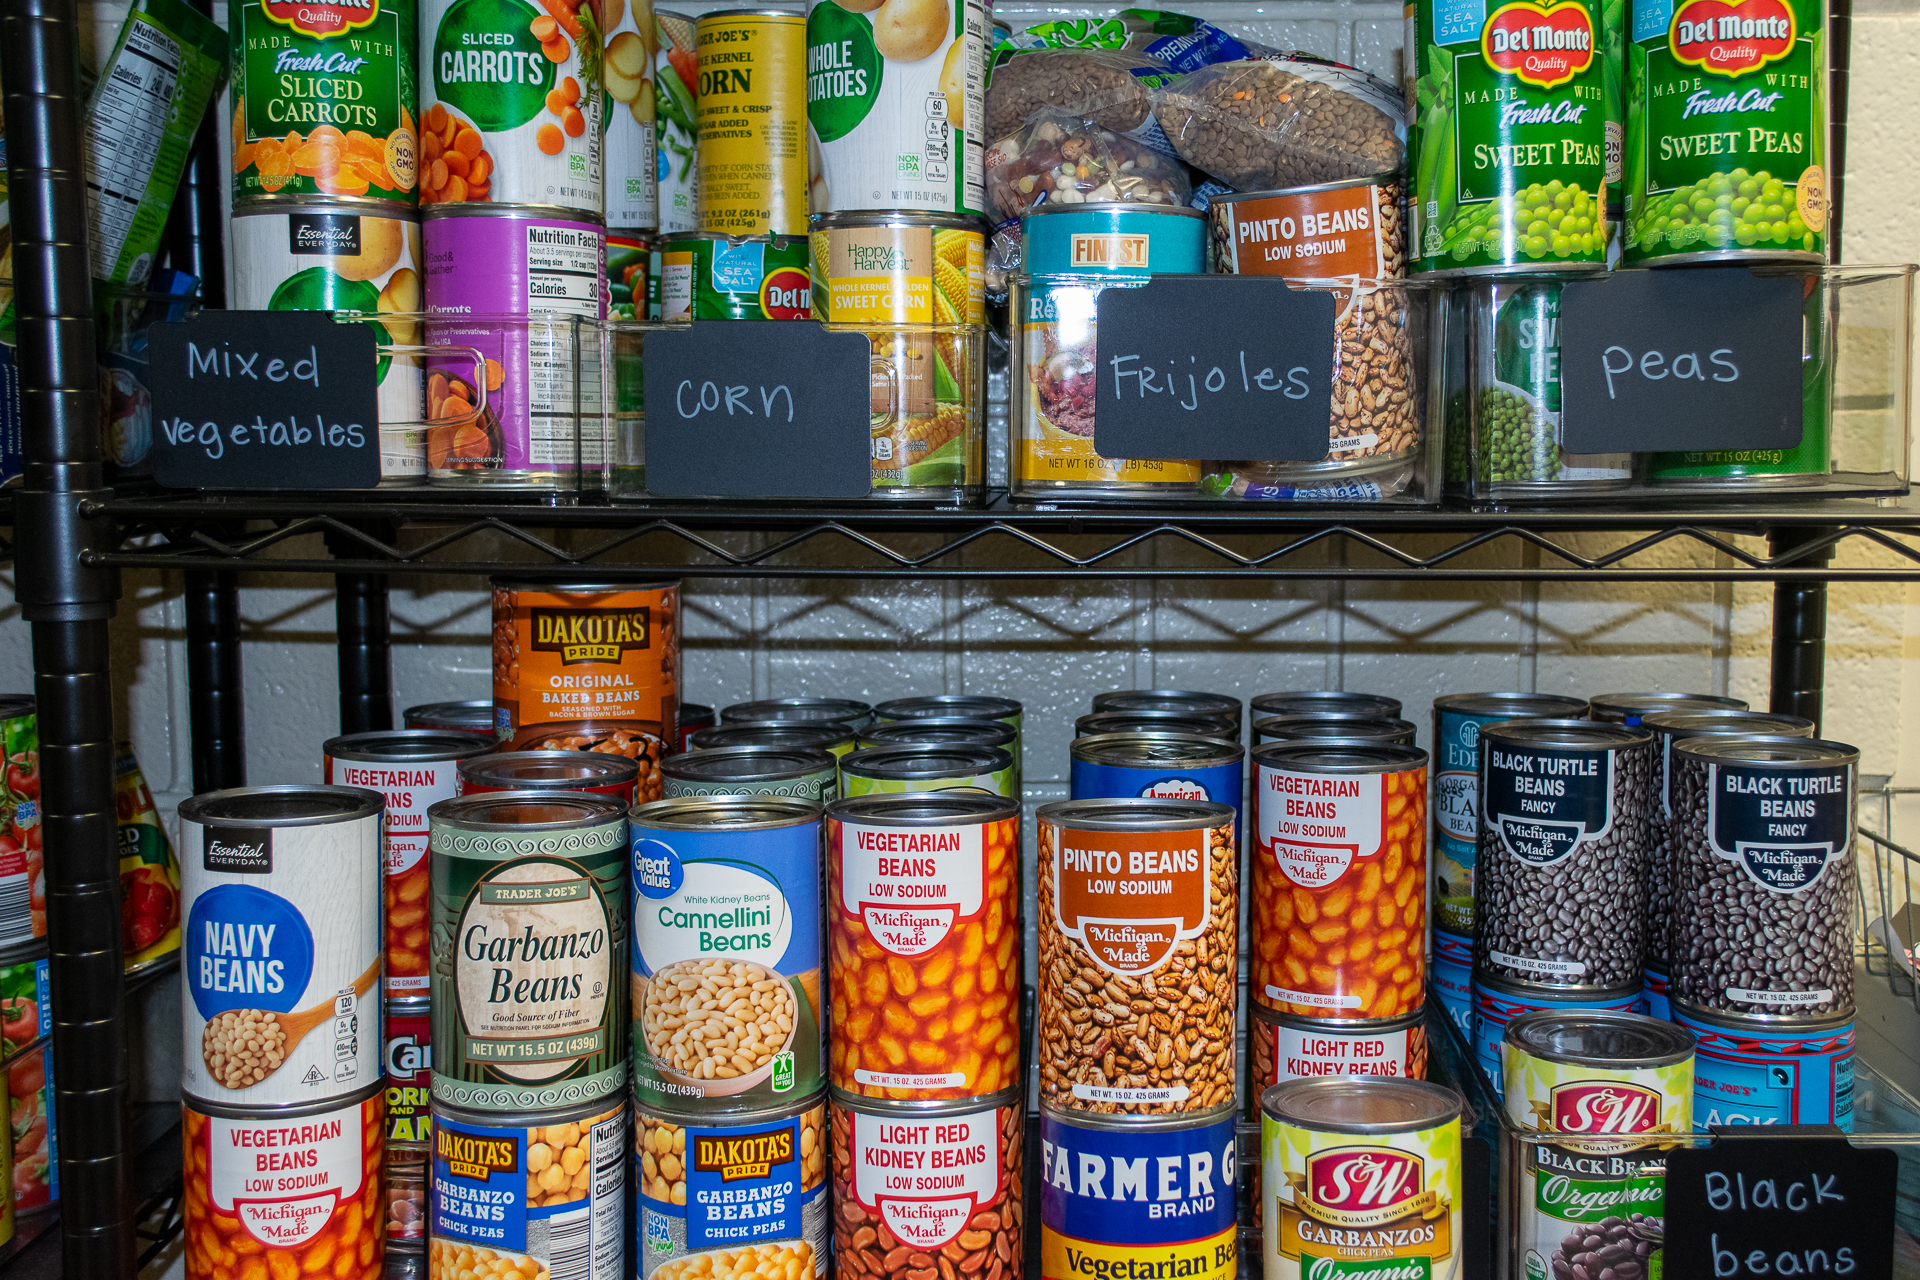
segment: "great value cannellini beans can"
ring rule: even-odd
[[[1066,1111],[1147,1115],[1208,1112],[1232,1104],[1236,1077],[1234,1027],[1238,961],[1238,859],[1232,806],[1206,801],[1124,799],[1066,801],[1037,810],[1039,972],[1038,1041],[1040,1102]]]
[[[289,785],[210,792],[180,805],[185,950],[182,961],[185,984],[183,1090],[190,1099],[252,1109],[310,1106],[357,1096],[380,1079],[379,986],[382,969],[382,795],[360,788]]]
[[[1249,1087],[1246,1106],[1250,1118],[1257,1117],[1260,1096],[1272,1085],[1288,1080],[1335,1076],[1357,1076],[1414,1079],[1427,1078],[1428,1047],[1424,1012],[1411,1013],[1399,1018],[1345,1023],[1294,1017],[1255,1007],[1249,1012]]]
[[[1020,1074],[1020,974],[1019,801],[997,796],[938,792],[839,799],[827,811],[827,871],[831,1021],[830,1084],[849,1095],[918,1103],[989,1096],[1019,1083]]]
[[[806,39],[804,18],[793,10],[738,8],[705,13],[697,21],[698,86],[696,90],[699,230],[736,235],[803,235],[807,232]]]
[[[1261,1197],[1255,1211],[1263,1226],[1264,1274],[1271,1280],[1309,1280],[1370,1274],[1405,1274],[1452,1280],[1462,1277],[1463,1185],[1460,1097],[1450,1089],[1424,1081],[1334,1078],[1292,1081],[1270,1087],[1261,1099]]]

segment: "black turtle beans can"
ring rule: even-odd
[[[1736,698],[1700,693],[1672,692],[1604,693],[1589,699],[1589,719],[1635,726],[1646,716],[1661,712],[1724,710],[1746,711],[1750,708],[1745,701]]]
[[[855,730],[847,724],[836,721],[749,721],[714,725],[697,730],[691,737],[691,750],[698,752],[741,746],[764,746],[788,749],[820,749],[838,757],[855,749],[857,738]]]
[[[911,745],[943,745],[958,744],[999,748],[1013,752],[1018,741],[1018,732],[1013,726],[992,720],[957,717],[933,717],[895,721],[878,721],[859,732],[858,743],[859,748]]]
[[[627,806],[615,798],[577,793],[506,791],[443,800],[429,809],[433,929],[432,986],[433,1095],[436,1106],[508,1114],[576,1106],[623,1096],[628,1077],[629,986],[623,967],[629,943]]]
[[[1230,695],[1178,689],[1148,689],[1111,691],[1095,695],[1089,709],[1094,712],[1147,711],[1154,710],[1219,717],[1230,717],[1237,737],[1243,723],[1243,710],[1241,700]]]
[[[1253,747],[1285,741],[1306,741],[1336,739],[1376,741],[1396,745],[1414,745],[1418,729],[1412,722],[1399,718],[1346,713],[1296,714],[1265,716],[1252,723]]]
[[[1654,793],[1652,735],[1644,729],[1587,720],[1504,721],[1481,727],[1480,790],[1483,800],[1475,887],[1475,968],[1517,984],[1586,991],[1608,990],[1640,983],[1645,942],[1648,848]]]
[[[722,708],[719,714],[720,724],[764,722],[785,723],[840,722],[857,731],[875,720],[874,708],[868,703],[850,699],[815,697],[787,697],[737,703]]]
[[[1017,799],[1019,794],[1012,753],[1002,748],[964,744],[922,744],[862,748],[839,758],[841,791],[848,796],[971,789]]]
[[[1074,723],[1074,739],[1118,733],[1171,733],[1197,735],[1237,744],[1240,736],[1234,717],[1214,716],[1157,710],[1094,711],[1078,717]]]
[[[706,795],[768,795],[793,797],[825,803],[838,797],[836,758],[824,749],[744,746],[692,752],[668,758],[661,766],[665,798]]]
[[[695,732],[718,723],[715,709],[711,705],[684,703],[679,704],[677,721],[678,735],[678,750],[682,752],[692,750],[691,739]]]
[[[1854,1009],[1856,878],[1853,866],[1859,753],[1851,746],[1825,740],[1774,735],[1694,738],[1676,743],[1673,753],[1672,875],[1674,891],[1669,955],[1671,1000],[1708,1012],[1802,1018],[1843,1016]]]
[[[425,729],[496,733],[494,704],[491,699],[470,700],[419,704],[405,709],[403,713],[403,727],[409,729]]]
[[[1250,710],[1257,716],[1350,714],[1394,718],[1400,717],[1403,708],[1400,700],[1383,695],[1346,691],[1291,691],[1258,695],[1249,701]]]
[[[635,759],[610,753],[570,750],[540,750],[516,752],[501,752],[460,761],[458,795],[474,795],[504,791],[584,792],[613,797],[630,804],[635,798],[638,769]]]

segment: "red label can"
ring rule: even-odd
[[[425,1248],[427,1209],[427,1160],[431,1134],[430,1093],[431,1071],[431,1026],[429,1002],[424,1000],[394,1001],[387,1006],[385,1051],[386,1105],[385,1234],[390,1246],[413,1250]]]

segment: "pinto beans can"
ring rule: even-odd
[[[1426,1079],[1428,1048],[1423,1011],[1384,1021],[1338,1023],[1322,1019],[1297,1018],[1256,1007],[1250,1010],[1248,1115],[1257,1119],[1260,1098],[1271,1085],[1288,1080],[1332,1076],[1370,1076],[1407,1079]]]
[[[996,796],[941,792],[842,798],[827,809],[827,869],[831,1027],[830,1084],[847,1095],[896,1101],[930,1102],[991,1096],[1021,1080],[1019,801]]]
[[[624,756],[581,750],[545,750],[495,753],[459,762],[457,794],[468,795],[502,791],[525,790],[582,792],[613,797],[629,805],[634,801],[637,776],[635,761]]]
[[[1037,810],[1039,970],[1038,1041],[1041,1104],[1067,1111],[1148,1115],[1209,1112],[1232,1104],[1236,1077],[1234,1034],[1238,957],[1238,866],[1232,806],[1204,801],[1124,799],[1066,801]]]
[[[430,810],[433,925],[433,1088],[435,1103],[491,1112],[546,1110],[601,1099],[623,1091],[628,1077],[628,987],[619,970],[629,927],[627,830],[624,806],[605,797],[520,791],[442,800]]]
[[[822,1088],[821,807],[815,802],[787,796],[684,796],[635,807],[630,816],[632,873],[637,911],[631,961],[635,1095],[644,1104],[700,1114],[757,1111]]]
[[[386,1012],[384,1065],[386,1080],[384,1229],[389,1248],[416,1253],[424,1249],[427,1227],[427,1161],[431,1135],[431,1020],[427,1000],[389,1001]]]
[[[493,585],[493,661],[496,717],[513,750],[583,750],[621,755],[634,760],[639,771],[634,799],[642,804],[662,797],[657,766],[675,732],[679,697],[680,590],[677,581],[634,587],[587,584],[535,584],[496,579]]]
[[[490,735],[419,730],[388,730],[332,738],[323,747],[324,780],[330,785],[362,787],[381,792],[386,801],[383,846],[385,938],[385,994],[390,1000],[423,997],[428,993],[428,810],[432,804],[458,794],[457,762],[492,750],[497,741]]]
[[[151,967],[180,950],[180,867],[153,798],[129,742],[116,743],[115,786],[116,813],[120,842],[120,874],[122,889],[122,937],[126,972],[132,974]]]

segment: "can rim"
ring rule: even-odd
[[[1111,1132],[1200,1129],[1238,1124],[1238,1106],[1232,1102],[1205,1111],[1144,1115],[1118,1113],[1086,1112],[1064,1107],[1042,1100],[1039,1105],[1040,1118],[1083,1128]]]
[[[627,806],[616,798],[583,791],[566,791],[518,789],[469,794],[440,800],[428,808],[429,823],[463,831],[536,833],[590,828],[617,820],[624,826]],[[510,805],[574,806],[578,816],[538,822],[491,822],[467,815],[470,810],[485,810]]]
[[[1556,719],[1584,719],[1591,705],[1588,700],[1566,695],[1507,691],[1451,694],[1435,698],[1433,704],[1434,711],[1474,715],[1493,715],[1513,719],[1543,718]],[[1570,713],[1565,715],[1530,716],[1515,709],[1526,704],[1548,704],[1555,710]]]
[[[8,694],[0,696],[0,718],[13,718],[26,713],[37,714],[37,697],[29,694]]]
[[[256,1103],[241,1105],[214,1102],[199,1098],[182,1088],[180,1097],[184,1108],[208,1118],[268,1123],[285,1119],[295,1119],[362,1106],[385,1091],[386,1081],[380,1080],[353,1093],[326,1100],[280,1107]],[[379,1125],[384,1131],[384,1119]]]
[[[948,1115],[970,1114],[1012,1106],[1024,1107],[1024,1086],[1017,1085],[991,1094],[957,1099],[917,1100],[877,1099],[851,1093],[830,1083],[825,1092],[828,1105],[864,1114],[908,1115],[920,1118],[936,1119]]]
[[[1075,212],[1140,211],[1155,213],[1174,214],[1203,219],[1207,216],[1204,211],[1188,207],[1148,202],[1088,202],[1069,204],[1049,202],[1027,211],[1023,216],[1029,218],[1050,213]]]
[[[1262,1004],[1249,1001],[1249,1015],[1255,1020],[1275,1025],[1323,1031],[1333,1035],[1362,1035],[1394,1032],[1424,1025],[1428,1011],[1424,1007],[1392,1018],[1380,1019],[1336,1019],[1307,1017],[1274,1010]]]
[[[1328,738],[1309,740],[1289,740],[1261,745],[1254,753],[1255,763],[1263,767],[1276,767],[1281,761],[1296,762],[1310,772],[1333,774],[1380,774],[1409,772],[1425,769],[1429,762],[1429,752],[1416,746],[1357,738]]]
[[[443,1115],[453,1124],[473,1128],[533,1129],[626,1111],[628,1100],[617,1092],[596,1099],[550,1110],[518,1112],[492,1112],[460,1107],[444,1103],[436,1095],[430,1099],[430,1113],[437,1129]]]
[[[1801,1031],[1835,1029],[1858,1022],[1857,1008],[1850,1008],[1843,1013],[1802,1016],[1775,1014],[1753,1014],[1706,1009],[1670,995],[1669,1004],[1672,1012],[1717,1031],[1769,1031],[1776,1028],[1782,1031]]]
[[[526,784],[513,790],[568,790],[561,782],[594,780],[618,782],[630,776],[637,778],[638,766],[636,761],[628,757],[602,752],[551,750],[527,750],[489,753],[461,758],[458,769],[461,776],[482,779],[499,776],[509,770],[540,766],[552,768],[569,767],[579,771],[572,776],[538,777],[515,773],[509,775]]]
[[[1401,173],[1398,169],[1382,171],[1369,175],[1313,184],[1259,191],[1232,192],[1209,196],[1209,204],[1231,205],[1257,199],[1294,196],[1365,186],[1380,186],[1404,183]]]
[[[1743,700],[1719,695],[1679,692],[1646,691],[1602,694],[1589,699],[1590,712],[1597,718],[1602,712],[1612,712],[1624,715],[1641,715],[1658,710],[1702,710],[1718,708],[1750,711],[1750,705]]]
[[[1151,770],[1163,765],[1208,768],[1240,763],[1246,756],[1245,748],[1235,741],[1199,734],[1157,730],[1123,731],[1077,737],[1070,745],[1070,758],[1076,762]],[[1146,748],[1157,745],[1165,747],[1166,753],[1161,755]]]
[[[663,775],[695,782],[718,781],[740,782],[802,778],[825,771],[830,773],[836,768],[833,754],[823,749],[793,746],[747,744],[674,754],[662,761],[658,768]],[[724,767],[742,761],[761,765],[746,772],[723,773]]]
[[[977,745],[1003,747],[1018,741],[1019,731],[1002,721],[954,717],[923,717],[900,720],[877,721],[858,732],[858,745],[862,748],[877,746],[912,745],[916,743],[970,742]],[[880,734],[905,735],[917,732],[931,735],[922,739],[902,736],[898,742],[874,739]]]
[[[440,202],[420,208],[421,222],[457,218],[467,221],[496,221],[531,220],[574,223],[605,234],[605,221],[602,213],[556,205],[492,203],[494,202]],[[544,584],[522,582],[521,586],[536,586]]]
[[[1333,715],[1282,715],[1265,717],[1253,723],[1256,751],[1264,746],[1282,742],[1307,741],[1356,740],[1391,742],[1404,739],[1399,745],[1413,746],[1418,729],[1414,723],[1398,717],[1368,716],[1342,713]]]
[[[789,697],[744,701],[721,708],[718,714],[721,724],[757,722],[783,723],[778,717],[730,714],[746,710],[797,711],[809,708],[831,713],[812,717],[798,717],[793,722],[806,723],[814,721],[844,722],[846,716],[872,716],[873,706],[857,700],[820,697]]]
[[[1035,818],[1056,826],[1098,831],[1179,831],[1201,826],[1209,829],[1231,823],[1237,814],[1229,804],[1210,801],[1140,798],[1089,798],[1059,801],[1036,808]],[[1098,816],[1104,812],[1115,816]]]
[[[997,773],[1013,769],[1012,753],[1000,747],[962,743],[890,745],[860,748],[840,758],[839,767],[842,773],[882,780],[933,780],[956,776],[964,770],[980,773]]]
[[[1661,735],[1674,737],[1723,735],[1748,732],[1731,726],[1747,724],[1754,734],[1812,738],[1815,725],[1811,719],[1782,713],[1746,711],[1729,708],[1662,712],[1641,717],[1641,726]],[[1764,724],[1778,726],[1777,731],[1758,727]],[[1729,726],[1723,729],[1714,725]]]
[[[698,740],[705,734],[745,732],[781,734],[795,732],[804,732],[822,735],[816,745],[825,748],[856,739],[856,731],[844,721],[807,720],[773,721],[757,720],[753,721],[719,722],[698,728],[691,738],[696,751],[718,750],[738,746],[760,745],[779,746],[800,746],[804,744],[745,742],[702,745]]]
[[[745,7],[714,10],[705,12],[698,16],[701,21],[711,18],[757,16],[790,17],[804,21],[804,14],[794,9],[763,7]]]
[[[1652,744],[1652,733],[1642,728],[1604,720],[1556,719],[1521,719],[1487,723],[1480,727],[1480,738],[1494,738],[1506,743],[1525,747],[1599,751],[1622,749]]]
[[[1356,1134],[1398,1134],[1438,1128],[1463,1117],[1465,1102],[1458,1092],[1432,1081],[1391,1078],[1330,1076],[1279,1082],[1264,1090],[1260,1099],[1263,1118],[1311,1131]],[[1423,1098],[1428,1110],[1401,1120],[1369,1121],[1348,1121],[1316,1119],[1300,1114],[1303,1102],[1310,1103],[1318,1093],[1402,1095],[1410,1099]]]
[[[1397,718],[1403,711],[1402,701],[1385,695],[1339,690],[1295,690],[1256,695],[1248,701],[1250,709],[1272,715],[1299,714],[1313,714],[1316,708],[1331,711],[1349,708],[1371,707],[1380,709]],[[1309,707],[1304,711],[1298,710],[1303,706]]]
[[[1701,737],[1676,740],[1674,753],[1714,762],[1736,763],[1748,767],[1789,769],[1803,765],[1859,765],[1859,750],[1851,745],[1824,739],[1777,734],[1703,735]]]
[[[334,737],[323,743],[323,754],[330,759],[373,762],[392,761],[434,762],[463,759],[493,751],[499,741],[493,734],[470,730],[422,728],[378,730]],[[382,743],[400,747],[417,746],[422,750],[380,751],[376,749]]]
[[[780,250],[785,250],[790,242],[797,242],[799,248],[807,249],[807,233],[773,233],[737,234],[703,230],[683,230],[663,233],[660,238],[662,250],[671,243],[687,241],[725,242],[731,247],[736,247],[749,243],[761,243]]]
[[[1020,817],[1020,800],[980,792],[953,790],[903,793],[874,793],[862,796],[842,796],[826,806],[828,818],[841,822],[854,821],[864,825],[903,827],[917,827],[985,823]]]
[[[559,594],[616,594],[673,589],[680,587],[680,579],[664,579],[651,582],[629,583],[613,583],[605,581],[557,579],[551,580],[528,579],[496,575],[489,578],[490,587],[508,590],[529,590]],[[489,206],[509,210],[528,206]]]
[[[916,228],[926,226],[942,229],[969,231],[986,236],[987,225],[984,219],[950,211],[884,210],[845,210],[811,214],[811,231],[817,232],[870,227],[893,227]]]
[[[321,784],[274,784],[263,786],[231,788],[198,794],[182,802],[177,810],[181,819],[204,827],[263,826],[275,828],[330,825],[361,820],[384,811],[385,795],[372,789]],[[324,797],[334,803],[326,812],[309,815],[248,815],[234,810],[250,803],[269,804],[275,800],[288,801],[304,796],[317,803]]]
[[[771,1122],[799,1117],[815,1109],[829,1105],[831,1100],[827,1086],[823,1085],[797,1098],[750,1110],[717,1111],[709,1112],[677,1109],[643,1100],[636,1091],[631,1100],[636,1119],[643,1116],[670,1121],[684,1127],[716,1127],[725,1128]],[[637,1149],[633,1158],[638,1159]]]
[[[1242,701],[1234,696],[1204,691],[1167,688],[1154,688],[1142,690],[1113,690],[1094,695],[1090,705],[1090,712],[1151,709],[1126,705],[1130,700],[1141,699],[1176,702],[1192,706],[1204,706],[1210,708],[1212,714],[1231,716],[1237,724],[1243,715]]]
[[[628,811],[629,822],[644,829],[696,832],[782,829],[819,822],[825,807],[819,802],[802,798],[759,794],[737,795],[695,795],[672,797],[634,805]],[[693,818],[693,814],[726,815],[759,813],[765,816],[743,817],[736,821],[700,821]]]
[[[1023,717],[1024,705],[1021,701],[994,695],[956,694],[921,695],[887,700],[873,706],[872,711],[877,720],[893,721],[913,719],[953,718],[959,714],[951,709],[965,706],[998,713],[991,715],[958,717],[999,722],[1011,717]]]
[[[1644,989],[1644,982],[1608,988],[1545,987],[1525,985],[1499,976],[1487,974],[1476,964],[1471,967],[1471,1000],[1477,1002],[1479,992],[1484,988],[1496,996],[1545,1004],[1596,1003],[1624,1000],[1636,1000]]]
[[[418,224],[421,219],[418,205],[409,205],[399,200],[370,197],[347,197],[356,203],[344,203],[341,197],[323,196],[318,193],[300,193],[290,197],[259,195],[237,199],[232,202],[231,214],[233,218],[272,215],[289,215],[344,214]]]
[[[1502,1038],[1512,1048],[1536,1059],[1576,1066],[1624,1070],[1660,1068],[1692,1058],[1697,1039],[1675,1023],[1625,1011],[1600,1010],[1586,1011],[1543,1009],[1522,1014],[1507,1024]],[[1648,1053],[1605,1055],[1594,1052],[1582,1052],[1557,1046],[1547,1038],[1576,1024],[1595,1025],[1637,1032],[1647,1041]]]

